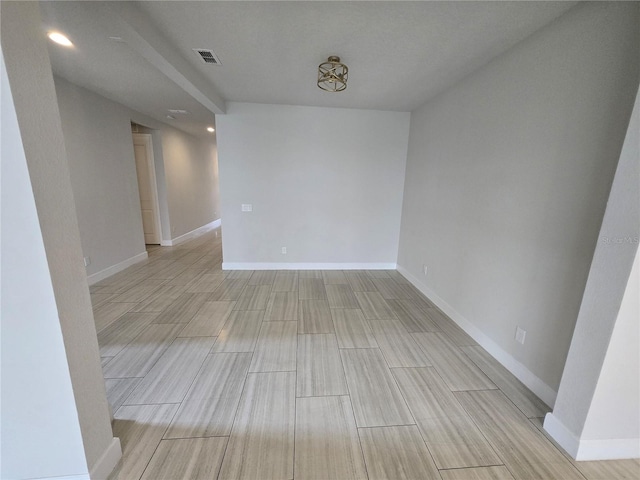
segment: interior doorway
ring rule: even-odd
[[[142,133],[132,133],[133,138],[134,152],[140,200],[142,220],[145,244],[152,245],[159,245],[161,241],[160,221],[154,159],[151,135]]]

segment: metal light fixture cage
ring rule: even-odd
[[[330,56],[326,62],[319,65],[318,70],[318,77],[317,86],[324,90],[331,92],[339,92],[345,90],[347,86],[348,72],[348,67],[344,64],[340,62],[340,58],[337,56]]]

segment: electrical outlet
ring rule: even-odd
[[[427,276],[427,272],[428,268],[426,264],[425,266],[423,263],[423,275],[426,276]]]
[[[241,204],[241,211],[244,212],[252,212],[252,204]]]
[[[88,255],[87,257],[84,257],[84,266],[87,267],[91,264],[91,259]]]
[[[281,249],[281,253],[283,254],[287,254],[287,247],[282,247]]]
[[[523,344],[525,343],[526,334],[527,332],[523,329],[520,327],[516,327],[515,338],[515,339],[518,343]]]

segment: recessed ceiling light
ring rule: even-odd
[[[168,109],[169,113],[173,115],[187,115],[190,113],[186,110],[182,109]]]
[[[166,118],[171,120],[175,120],[176,118],[175,116],[171,115],[167,115]]]
[[[215,129],[212,127],[207,127],[207,131],[211,133],[215,132]]]
[[[49,31],[48,36],[52,41],[56,43],[64,46],[69,47],[73,46],[73,44],[66,36],[61,33],[57,32],[50,32]]]
[[[124,43],[124,39],[122,37],[118,36],[110,36],[107,38],[111,41],[115,42]]]

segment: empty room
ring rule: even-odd
[[[640,66],[640,2],[520,1],[263,1],[0,1],[1,74],[0,265],[0,479],[117,480],[375,480],[611,480],[640,478]]]

